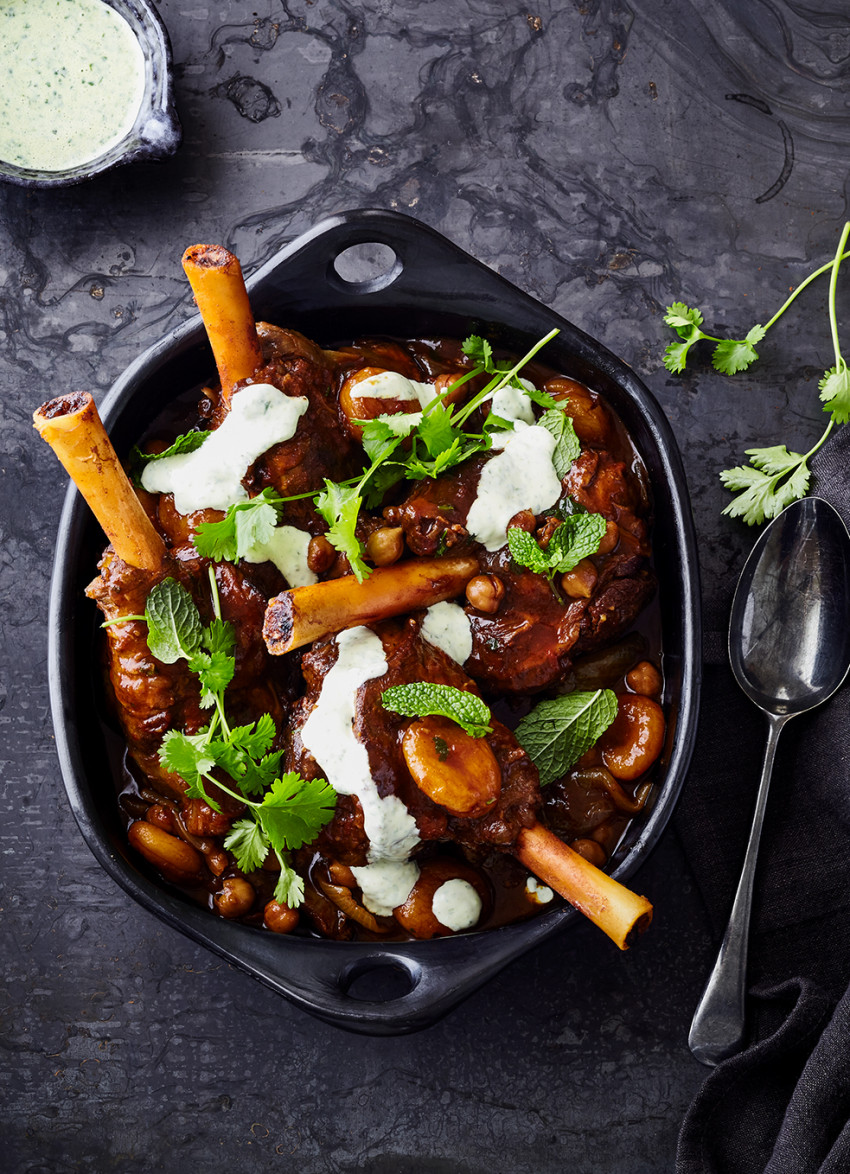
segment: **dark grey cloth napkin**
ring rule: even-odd
[[[780,740],[759,858],[750,945],[748,1011],[751,1039],[745,1050],[712,1070],[685,1118],[679,1140],[677,1174],[850,1174],[850,686],[846,685],[820,708],[787,724]],[[763,715],[742,694],[718,649],[725,647],[725,632],[708,639],[700,733],[693,766],[674,822],[720,944],[739,875],[754,804],[767,728]],[[850,426],[841,429],[814,460],[811,493],[831,501],[850,526]]]

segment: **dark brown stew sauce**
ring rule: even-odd
[[[662,687],[659,613],[648,538],[651,505],[644,466],[622,423],[594,391],[534,361],[521,374],[556,397],[574,421],[583,452],[567,479],[560,505],[570,500],[618,522],[604,552],[588,560],[599,580],[588,598],[558,600],[545,578],[512,565],[507,548],[489,554],[470,540],[461,524],[475,487],[475,458],[433,482],[403,482],[363,524],[362,538],[380,527],[404,528],[404,558],[476,549],[483,573],[500,577],[507,591],[495,614],[467,609],[475,637],[474,654],[464,665],[498,720],[512,729],[539,699],[579,689],[611,688],[621,697],[637,693],[661,702]],[[121,752],[119,805],[129,828],[150,825],[193,847],[204,862],[196,876],[161,867],[152,873],[215,913],[279,932],[316,933],[326,937],[391,940],[412,936],[394,917],[373,917],[363,910],[348,865],[365,861],[347,855],[331,832],[293,855],[293,864],[304,877],[306,894],[298,917],[274,917],[275,871],[270,867],[243,875],[223,842],[238,809],[224,796],[221,817],[199,800],[186,800],[157,774],[154,753],[166,729],[162,709],[128,716],[118,673],[146,656],[137,632],[126,646],[104,649],[106,688],[126,737]],[[316,488],[324,475],[337,479],[358,474],[364,455],[338,404],[340,390],[352,374],[364,368],[390,369],[424,382],[469,367],[458,341],[445,339],[369,340],[340,347],[334,354],[331,388],[312,378],[307,354],[286,355],[274,328],[260,328],[274,361],[253,382],[273,382],[291,394],[323,399],[321,418],[311,426],[327,459],[318,468],[311,453],[265,454],[243,480],[251,494],[270,484],[288,493]],[[562,778],[542,789],[541,821],[593,863],[605,869],[632,819],[640,819],[653,802],[653,770],[618,779],[604,766],[608,735]],[[477,931],[533,917],[562,904],[545,890],[543,902],[528,888],[529,871],[510,854],[509,845],[468,842],[423,839],[415,858],[435,884],[448,876],[469,879],[483,900]],[[234,718],[250,720],[269,710],[287,739],[287,722],[303,697],[302,654],[321,658],[314,648],[269,658],[251,636],[237,670]],[[274,565],[218,564],[219,587],[238,601],[227,615],[238,629],[261,624],[266,601],[288,586]],[[191,588],[192,575],[206,582],[207,568],[190,543],[195,524],[224,516],[211,510],[181,518],[170,496],[141,495]],[[162,451],[178,433],[222,419],[216,392],[208,389],[169,410],[148,434],[147,451]],[[88,590],[108,615],[142,610],[149,585],[138,571],[131,583],[116,576],[114,562]],[[147,669],[170,685],[168,719],[190,732],[205,722],[177,665],[164,670],[147,655]],[[282,520],[319,535],[327,528],[306,500],[290,504]],[[566,603],[582,614],[581,634],[568,652],[559,649]],[[346,560],[326,550],[313,568],[323,580],[347,573]],[[513,520],[544,541],[556,508]],[[340,797],[336,824],[358,823],[356,800]],[[591,611],[610,571],[607,588],[609,631]],[[415,936],[435,936],[449,931],[425,918]],[[374,400],[374,414],[394,409]],[[230,889],[242,898],[228,903]],[[195,599],[203,613],[200,587]]]

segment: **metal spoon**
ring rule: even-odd
[[[756,860],[779,732],[788,720],[821,704],[840,686],[850,667],[850,537],[840,515],[823,499],[809,497],[790,506],[764,530],[744,566],[734,598],[729,628],[729,654],[733,673],[744,692],[768,716],[769,732],[750,836],[733,907],[719,954],[693,1019],[688,1044],[697,1060],[712,1066],[742,1050],[745,1025],[745,1000],[748,936]]]

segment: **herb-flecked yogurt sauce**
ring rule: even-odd
[[[143,50],[129,24],[102,0],[0,0],[0,146],[0,159],[18,166],[46,171],[65,171],[96,159],[131,132],[146,90]]]

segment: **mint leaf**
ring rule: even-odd
[[[553,533],[546,554],[549,565],[555,573],[563,573],[573,570],[581,560],[596,553],[607,530],[606,520],[601,514],[585,513],[568,516]]]
[[[244,872],[254,871],[262,866],[270,849],[268,839],[260,825],[252,818],[244,818],[235,822],[224,841],[224,847],[233,853],[238,867]]]
[[[170,446],[160,453],[147,453],[142,451],[137,444],[131,450],[128,461],[128,472],[135,483],[139,486],[142,471],[149,463],[161,460],[167,457],[193,452],[200,447],[210,436],[212,432],[196,430],[176,437]]]
[[[556,441],[556,445],[552,459],[556,474],[562,479],[567,476],[573,463],[580,455],[581,447],[571,418],[560,408],[556,407],[543,413],[538,422],[552,434]]]
[[[546,785],[563,776],[594,744],[615,719],[618,705],[616,695],[609,689],[590,692],[575,692],[550,700],[541,701],[515,728],[516,737],[539,770],[541,785]]]
[[[147,598],[145,610],[145,616],[148,626],[147,644],[152,654],[164,664],[172,664],[182,657],[188,660],[202,646],[203,628],[198,610],[186,588],[169,576],[153,587]]]
[[[337,796],[335,791],[323,778],[305,780],[295,772],[290,772],[275,781],[255,813],[273,848],[279,852],[299,848],[315,839],[319,829],[332,820]]]
[[[512,557],[518,564],[529,569],[535,573],[548,573],[550,566],[548,557],[531,534],[517,527],[512,527],[507,529],[507,537],[509,550]]]
[[[493,731],[489,725],[490,711],[484,702],[474,694],[451,686],[422,682],[416,682],[392,687],[383,691],[382,700],[384,708],[407,717],[423,717],[433,715],[444,716],[454,721],[473,737],[479,738]]]

